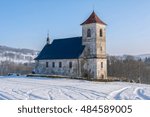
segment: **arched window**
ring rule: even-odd
[[[72,68],[72,62],[69,62],[69,68]]]
[[[100,48],[101,51],[103,51],[102,45]]]
[[[87,37],[91,37],[91,30],[89,28],[87,31]]]
[[[62,62],[59,62],[59,68],[63,67],[62,66]]]
[[[103,62],[101,62],[101,68],[103,68]]]
[[[49,65],[47,61],[46,64],[47,69]]]
[[[104,30],[100,29],[100,37],[103,37],[103,31]]]
[[[52,62],[52,66],[54,69],[55,65],[55,62]]]
[[[102,73],[101,78],[104,79],[104,75]]]

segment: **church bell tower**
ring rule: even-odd
[[[85,49],[83,55],[83,57],[86,61],[86,65],[85,65],[87,69],[87,73],[89,77],[96,79],[107,79],[107,66],[106,49],[106,24],[98,17],[94,11],[93,11],[91,15],[90,15],[88,19],[81,24],[82,26],[82,44],[85,45]]]

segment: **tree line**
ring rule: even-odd
[[[0,62],[0,75],[8,75],[9,73],[24,74],[28,74],[32,72],[34,65],[33,63],[18,63],[7,61],[4,61]]]
[[[146,58],[145,60],[138,59],[134,59],[136,58],[132,56],[127,56],[124,58],[119,58],[115,56],[109,56],[107,60],[108,60],[108,65],[107,63],[108,67],[107,66],[108,70],[108,76],[118,78],[120,80],[125,80],[134,82],[138,82],[150,84],[150,58]]]

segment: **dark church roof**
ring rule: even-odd
[[[54,40],[51,44],[46,44],[42,50],[39,54],[35,59],[36,60],[41,60],[56,59],[74,59],[79,58],[83,51],[85,46],[82,45],[82,37],[74,37],[72,38],[58,39]]]
[[[87,20],[82,23],[81,25],[93,23],[97,23],[101,24],[106,25],[96,14],[94,11],[92,13]]]

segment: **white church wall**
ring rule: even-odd
[[[45,74],[56,75],[71,76],[79,76],[79,71],[78,60],[76,59],[62,59],[58,60],[57,59],[53,60],[44,60],[36,61],[36,67],[37,65],[36,69],[36,73],[43,74],[43,73]],[[48,66],[46,66],[46,63],[48,63]],[[72,64],[72,68],[70,65],[68,64]],[[59,64],[61,63],[61,68]],[[54,66],[52,65],[55,64]]]

